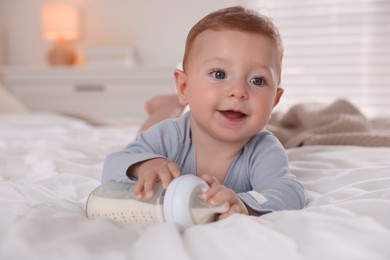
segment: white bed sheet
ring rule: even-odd
[[[390,148],[372,148],[333,146],[317,146],[288,149],[292,170],[305,186],[307,195],[307,206],[304,210],[275,212],[258,218],[240,215],[234,215],[225,220],[205,225],[194,226],[183,231],[172,224],[137,225],[123,226],[110,220],[88,220],[85,215],[85,203],[90,192],[99,185],[104,158],[111,152],[120,149],[135,137],[138,127],[92,127],[81,121],[52,114],[15,114],[0,117],[0,259],[216,259],[390,259]]]

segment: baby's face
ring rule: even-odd
[[[203,32],[196,38],[188,60],[185,73],[186,77],[186,86],[183,104],[188,102],[191,110],[191,126],[194,133],[207,134],[220,140],[246,143],[250,138],[264,127],[268,120],[273,108],[277,103],[283,91],[278,88],[279,57],[276,47],[270,39],[259,34],[230,30],[215,31],[208,30]]]

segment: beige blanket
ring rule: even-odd
[[[267,128],[275,134],[286,148],[308,145],[345,145],[368,146],[372,147],[379,146],[385,146],[390,147],[390,118],[367,119],[353,104],[345,100],[338,100],[328,105],[314,103],[308,103],[298,104],[285,113],[274,113],[267,127]]]

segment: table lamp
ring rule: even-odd
[[[67,3],[45,3],[42,7],[41,19],[42,27],[42,33],[45,39],[53,41],[53,45],[48,54],[48,62],[52,65],[75,65],[77,61],[77,54],[75,50],[69,42],[78,39],[79,35],[79,14],[76,7]]]

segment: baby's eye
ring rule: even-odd
[[[225,72],[220,70],[215,70],[217,71],[214,71],[210,74],[217,79],[224,79],[226,78],[226,74]]]
[[[252,84],[260,86],[265,84],[265,79],[261,77],[259,78],[254,78],[250,80],[250,84],[251,82]]]

